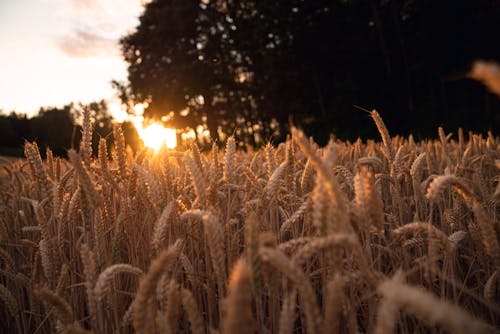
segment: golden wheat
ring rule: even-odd
[[[356,140],[352,143],[333,139],[322,148],[295,127],[285,143],[260,149],[239,150],[240,145],[232,136],[227,140],[224,158],[215,143],[208,153],[192,142],[187,151],[162,150],[156,154],[143,147],[135,155],[126,145],[121,127],[113,127],[114,146],[101,139],[96,153],[90,147],[92,116],[85,110],[81,150],[68,150],[69,160],[55,157],[49,149],[43,161],[36,143],[25,143],[26,160],[2,160],[0,201],[0,332],[35,333],[232,333],[237,332],[262,333],[394,333],[493,332],[500,327],[500,199],[500,140],[490,132],[487,136],[459,131],[457,138],[439,128],[435,138],[417,141],[412,137],[391,137],[378,111],[370,113],[382,136],[382,142]]]

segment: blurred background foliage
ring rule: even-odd
[[[500,101],[479,83],[467,79],[467,74],[473,61],[477,59],[500,60],[498,37],[500,30],[500,2],[492,0],[314,0],[263,1],[259,0],[154,0],[147,5],[136,31],[121,40],[123,54],[129,65],[128,96],[135,101],[148,101],[147,115],[161,119],[174,126],[195,128],[201,124],[217,139],[219,133],[232,133],[255,145],[255,139],[283,138],[292,122],[303,127],[307,133],[324,142],[331,132],[344,140],[376,135],[375,128],[367,125],[366,116],[352,105],[379,109],[393,133],[407,134],[411,132],[419,136],[434,136],[437,126],[443,125],[450,130],[460,126],[475,130],[499,130]]]

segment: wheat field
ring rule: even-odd
[[[378,112],[370,112],[383,141],[347,142],[332,140],[323,148],[295,128],[285,143],[259,150],[238,151],[235,139],[229,137],[224,151],[216,146],[203,154],[194,143],[184,152],[164,149],[157,154],[144,149],[135,155],[126,146],[120,126],[115,126],[112,148],[101,138],[98,152],[91,152],[92,121],[86,112],[79,152],[70,149],[67,160],[53,157],[49,149],[43,161],[36,143],[25,143],[26,160],[4,161],[0,191],[0,332],[5,333],[374,333],[494,333],[500,328],[500,140],[489,133],[487,137],[458,130],[456,137],[439,129],[439,139],[416,142],[413,138],[391,137]]]

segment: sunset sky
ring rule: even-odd
[[[88,102],[105,98],[110,99],[115,94],[110,83],[111,79],[126,80],[126,65],[121,58],[118,43],[119,38],[131,31],[138,25],[138,18],[141,13],[143,0],[0,0],[0,110],[7,112],[13,110],[33,115],[42,106],[61,106],[70,102]]]

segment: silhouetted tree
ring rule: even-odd
[[[471,62],[477,58],[500,59],[500,49],[496,34],[500,29],[500,4],[493,0],[430,1],[391,0],[243,1],[154,0],[146,6],[136,31],[121,40],[123,53],[129,65],[129,86],[122,85],[119,90],[135,102],[148,101],[147,116],[165,119],[176,127],[206,126],[214,137],[219,131],[239,134],[251,143],[257,133],[265,139],[276,134],[276,123],[285,134],[287,122],[291,120],[326,140],[330,131],[344,137],[375,135],[376,127],[358,127],[359,122],[367,123],[366,114],[354,108],[354,104],[378,108],[393,131],[403,133],[416,130],[425,135],[433,134],[437,125],[444,121],[452,127],[463,126],[475,128],[498,127],[494,114],[500,110],[499,101],[478,84],[467,80],[465,75]],[[476,110],[482,111],[478,117]]]
[[[75,121],[75,114],[73,104],[69,104],[61,108],[49,107],[51,108],[41,108],[37,115],[31,119],[30,123],[31,131],[31,136],[26,139],[31,140],[36,140],[40,148],[49,147],[56,155],[65,156],[68,149],[74,147],[78,148],[78,142],[81,137],[80,133],[80,129],[76,128]]]
[[[247,131],[259,121],[263,119],[264,114],[258,114],[258,98],[251,84],[253,77],[246,66],[252,61],[232,45],[237,41],[229,36],[235,29],[230,16],[223,13],[228,10],[219,8],[217,4],[201,4],[197,1],[153,1],[147,5],[138,30],[122,40],[123,53],[129,64],[130,92],[121,96],[132,96],[137,101],[147,101],[149,105],[145,115],[158,118],[163,116],[167,124],[172,124],[178,128],[190,128],[195,129],[199,126],[206,126],[213,137],[217,137],[219,132],[232,132],[237,128]],[[123,86],[116,85],[121,93],[128,92]]]
[[[38,114],[30,119],[25,115],[12,112],[8,115],[3,115],[0,111],[0,155],[23,156],[24,141],[36,141],[41,150],[41,155],[45,156],[45,148],[50,147],[54,154],[60,156],[66,156],[68,148],[78,149],[82,134],[81,119],[81,111],[85,108],[90,109],[93,122],[93,136],[92,141],[93,153],[97,156],[99,139],[106,138],[109,148],[113,143],[112,131],[113,119],[109,113],[106,101],[96,101],[85,105],[81,104],[77,106],[71,103],[61,108],[53,107],[40,108]],[[135,153],[141,144],[135,126],[129,122],[124,122],[122,126],[124,133],[126,144],[130,146]]]
[[[9,116],[0,114],[0,143],[2,143],[0,150],[0,155],[18,155],[22,153],[22,149],[21,148],[22,144],[22,140],[17,136],[16,130],[12,121],[15,116],[17,119],[17,115],[11,115]]]

